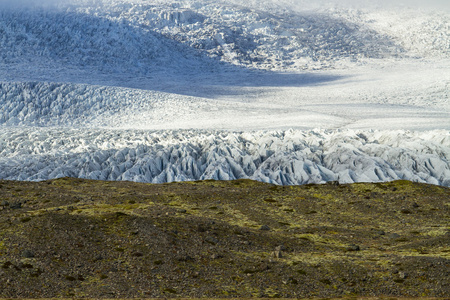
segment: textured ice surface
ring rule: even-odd
[[[341,182],[378,181],[405,179],[449,186],[450,84],[450,16],[448,12],[412,9],[349,8],[344,6],[322,6],[306,1],[218,1],[74,0],[31,5],[0,6],[0,179],[39,180],[67,176],[97,179],[163,182],[180,180],[249,178],[280,184],[298,184],[336,180]]]
[[[414,132],[398,131],[331,131],[323,130],[307,131],[227,132],[190,130],[186,131],[167,131],[157,132],[128,130],[45,129],[41,128],[15,129],[10,128],[1,131],[0,178],[19,180],[41,180],[66,176],[106,180],[126,180],[159,183],[163,182],[210,179],[225,180],[248,178],[282,185],[313,183],[320,183],[337,180],[343,183],[360,182],[376,182],[403,179],[450,186],[450,134],[445,131]]]
[[[121,1],[67,1],[59,3],[59,8],[32,8],[25,6],[21,9],[1,9],[0,14],[1,49],[0,56],[3,62],[30,69],[34,66],[43,69],[67,72],[66,68],[77,69],[91,68],[105,72],[117,72],[149,75],[156,70],[175,70],[183,72],[187,68],[210,68],[217,64],[217,59],[233,65],[273,70],[320,70],[334,68],[343,68],[372,59],[431,58],[450,58],[450,17],[448,13],[407,9],[371,10],[335,8],[325,5],[320,9],[308,9],[307,2],[292,9],[292,4],[280,5],[273,1],[258,1],[252,4],[235,3],[228,1]]]

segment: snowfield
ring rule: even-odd
[[[360,7],[310,4],[306,1],[249,1],[246,5],[236,1],[157,1],[115,0],[92,1],[74,0],[63,3],[52,3],[0,4],[0,179],[41,180],[66,176],[107,180],[127,180],[158,183],[183,180],[247,178],[284,185],[339,181],[345,183],[366,181],[375,182],[403,179],[450,186],[450,11],[410,7],[383,8],[374,6]]]

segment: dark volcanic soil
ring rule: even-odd
[[[0,181],[0,298],[96,297],[112,298],[143,297],[338,297],[343,296],[450,297],[450,188],[399,181],[390,183],[342,185],[333,184],[280,187],[247,180],[231,181],[209,181],[155,185],[124,182],[106,182],[64,178],[40,183]]]

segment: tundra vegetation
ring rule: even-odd
[[[96,181],[79,179],[63,178],[41,182],[0,181],[0,298],[92,297],[101,298],[167,297],[265,297],[448,297],[450,291],[450,188],[402,181],[383,183],[340,184],[333,182],[323,185],[279,186],[247,180],[186,182],[159,184]]]

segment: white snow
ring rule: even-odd
[[[390,9],[373,6],[355,8],[342,5],[316,5],[303,1],[227,1],[211,0],[159,1],[115,0],[91,1],[74,0],[62,3],[47,1],[45,5],[28,1],[0,7],[0,179],[41,180],[64,176],[98,179],[160,182],[184,180],[249,178],[280,184],[298,184],[336,180],[343,182],[380,181],[403,179],[450,186],[449,156],[450,148],[450,12],[413,8]]]

